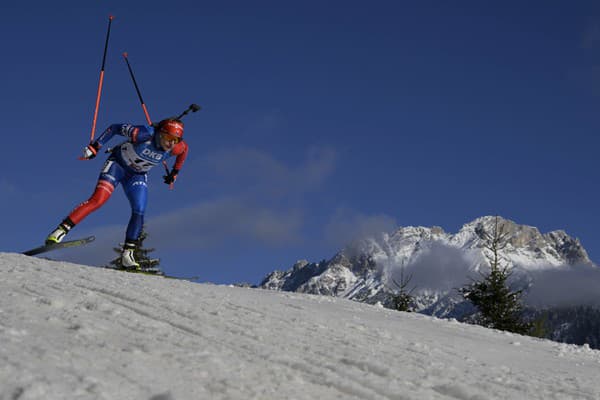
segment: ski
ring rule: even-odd
[[[32,249],[24,252],[22,254],[29,256],[40,254],[59,249],[74,247],[76,247],[87,244],[95,240],[95,236],[91,236],[80,239],[60,242],[61,243],[56,243],[46,244]]]
[[[147,270],[141,269],[141,270],[121,268],[105,267],[104,268],[117,271],[130,273],[146,275],[162,277],[168,279],[182,280],[186,280],[192,282],[198,281],[201,278],[197,277],[181,277],[169,275],[165,274],[162,270]]]
[[[192,282],[198,282],[200,279],[201,278],[197,276],[191,277],[182,277],[167,275],[163,275],[163,277],[167,279],[184,280]]]
[[[165,276],[163,272],[158,270],[154,270],[132,269],[122,268],[104,267],[107,269],[122,272],[139,274],[157,276],[161,276],[161,277]]]

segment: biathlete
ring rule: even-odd
[[[91,213],[101,207],[111,196],[115,188],[121,183],[131,206],[131,217],[128,224],[121,259],[123,267],[130,269],[139,269],[140,267],[134,256],[142,230],[147,202],[147,174],[150,169],[172,156],[176,156],[175,164],[164,178],[164,182],[170,185],[174,183],[183,165],[188,153],[188,146],[183,140],[184,125],[180,119],[170,118],[161,121],[155,126],[120,124],[111,125],[93,142],[84,149],[82,159],[93,159],[102,147],[117,135],[126,137],[127,141],[115,147],[106,161],[100,173],[96,187],[90,198],[77,206],[46,239],[47,244],[60,243],[73,227],[78,224]]]

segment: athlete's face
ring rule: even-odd
[[[169,134],[160,132],[160,142],[161,146],[164,150],[169,151],[173,149],[173,147],[181,140],[177,137]]]

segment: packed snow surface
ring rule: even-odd
[[[568,345],[495,331],[418,314],[402,313],[338,298],[186,282],[37,259],[15,254],[0,254],[0,400],[53,399],[359,399],[600,399],[600,353],[585,346]]]

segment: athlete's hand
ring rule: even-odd
[[[164,183],[170,185],[174,183],[176,179],[179,172],[180,171],[175,168],[173,168],[167,175],[163,176]]]
[[[98,151],[100,146],[97,142],[90,143],[90,144],[84,148],[82,157],[80,158],[86,160],[90,160],[96,157]]]

